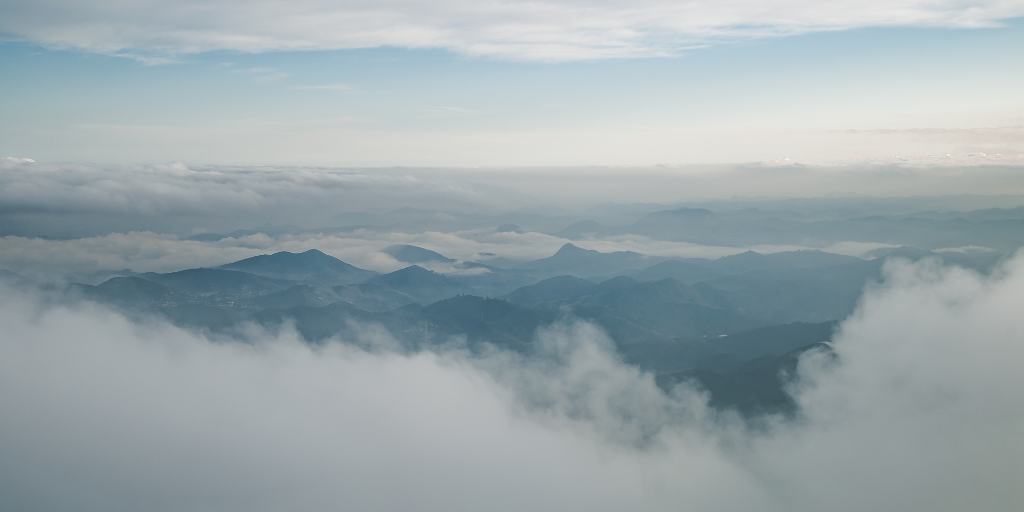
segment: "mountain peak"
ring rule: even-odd
[[[582,248],[570,242],[571,243],[565,243],[556,253],[556,255],[579,254],[588,253],[594,253],[598,251],[589,250]]]
[[[289,280],[327,282],[358,282],[370,277],[375,273],[351,265],[317,249],[310,249],[300,253],[285,251],[255,256],[224,265],[219,268],[246,272],[262,276]]]
[[[411,265],[395,271],[394,270],[393,274],[424,275],[436,274],[437,273],[418,265]]]
[[[409,263],[436,262],[451,263],[456,260],[447,257],[435,251],[414,245],[404,244],[388,246],[383,252],[402,262]]]

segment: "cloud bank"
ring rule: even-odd
[[[794,389],[801,417],[754,430],[729,416],[710,413],[695,390],[658,391],[651,376],[618,363],[601,332],[585,324],[560,324],[537,334],[545,359],[528,360],[506,354],[473,357],[457,353],[407,353],[359,349],[338,342],[316,350],[298,342],[294,333],[252,333],[252,344],[218,343],[164,324],[137,325],[112,312],[89,305],[58,305],[9,291],[0,295],[0,411],[0,508],[16,510],[358,510],[760,510],[778,511],[847,510],[1016,510],[1022,502],[1024,399],[1018,363],[1024,355],[1024,327],[1017,312],[1024,306],[1024,258],[1019,257],[991,277],[929,264],[889,266],[885,284],[868,292],[856,314],[843,323],[834,341],[835,359],[816,353],[802,360]]]
[[[276,167],[197,166],[180,163],[128,166],[107,166],[34,162],[27,158],[0,160],[0,233],[66,236],[73,232],[98,233],[133,230],[192,232],[197,229],[236,229],[240,227],[296,225],[305,228],[360,225],[368,220],[354,213],[404,211],[403,227],[455,222],[451,214],[470,214],[485,226],[518,221],[514,218],[570,212],[588,208],[593,212],[610,201],[678,204],[682,201],[724,198],[859,196],[879,197],[976,194],[993,195],[1024,194],[1024,181],[1019,166],[935,167],[884,165],[843,166],[759,165],[644,167],[481,168],[473,169]],[[497,221],[493,214],[502,213],[506,220]],[[430,214],[410,210],[431,210]]]
[[[723,2],[707,0],[679,2],[660,0],[621,2],[566,0],[475,2],[464,0],[424,2],[393,0],[371,2],[306,0],[285,2],[272,0],[248,3],[243,10],[231,2],[134,0],[114,3],[90,2],[5,0],[0,6],[0,34],[48,46],[72,48],[162,62],[183,54],[225,50],[248,52],[366,48],[373,47],[441,48],[469,55],[522,60],[557,61],[664,56],[719,42],[865,27],[906,26],[991,27],[1006,19],[1024,15],[1024,4],[1015,0],[896,0],[871,2],[840,0],[818,3],[810,10],[803,1],[787,0]]]

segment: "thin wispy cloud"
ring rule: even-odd
[[[1024,15],[1024,4],[1016,0],[931,1],[909,0],[820,2],[810,10],[803,2],[791,0],[722,2],[706,0],[685,3],[655,0],[616,4],[560,0],[479,3],[467,0],[414,3],[392,0],[369,3],[350,1],[325,3],[311,0],[251,4],[240,10],[234,2],[151,2],[135,0],[113,4],[62,0],[6,1],[0,31],[11,37],[53,47],[67,47],[108,54],[155,58],[222,50],[249,52],[364,48],[369,47],[442,48],[465,54],[519,60],[561,61],[665,56],[717,42],[791,35],[819,31],[886,26],[991,27],[1006,19]]]

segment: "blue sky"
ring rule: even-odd
[[[1017,159],[1024,148],[1024,20],[1015,17],[982,27],[940,26],[858,27],[783,35],[724,38],[698,48],[675,50],[670,54],[558,58],[468,52],[458,47],[402,47],[271,49],[198,48],[133,51],[131,46],[97,50],[96,43],[55,43],[39,36],[8,35],[0,48],[0,154],[45,160],[129,163],[163,161],[254,164],[510,166],[522,165],[633,165],[784,161],[824,163],[902,159],[921,160]]]

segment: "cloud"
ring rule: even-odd
[[[886,129],[850,129],[843,132],[865,143],[896,148],[916,147],[920,149],[926,148],[929,152],[925,154],[896,156],[897,161],[903,160],[921,165],[942,165],[949,166],[979,164],[1012,165],[1024,162],[1024,125],[964,128],[908,128]]]
[[[1024,327],[1017,312],[1024,306],[1024,258],[1018,257],[990,278],[929,263],[889,265],[885,285],[871,290],[834,339],[835,360],[813,355],[802,360],[795,392],[801,417],[752,429],[733,417],[708,410],[694,389],[659,392],[651,376],[621,364],[608,349],[608,339],[591,325],[572,323],[553,326],[537,334],[545,358],[537,360],[499,353],[477,358],[459,353],[368,351],[337,343],[314,349],[298,342],[294,333],[252,333],[252,344],[213,343],[195,334],[162,324],[135,324],[112,312],[90,305],[45,304],[13,291],[0,294],[0,411],[0,503],[4,509],[87,510],[406,510],[727,510],[812,511],[897,510],[906,511],[1015,510],[1022,501],[1024,398],[1018,364],[1024,354]]]
[[[0,158],[0,168],[13,168],[30,165],[36,163],[34,159],[25,157],[19,157],[5,156]]]
[[[22,222],[40,222],[64,231],[56,236],[66,236],[84,231],[91,235],[100,225],[108,231],[147,230],[210,229],[235,229],[241,226],[302,224],[305,228],[351,224],[345,214],[360,211],[381,211],[397,205],[420,208],[444,203],[450,209],[479,208],[481,201],[473,187],[447,177],[426,175],[422,172],[390,169],[349,169],[249,167],[197,167],[179,163],[138,166],[92,166],[12,161],[0,167],[0,216],[10,216],[3,224],[8,234]],[[24,226],[20,233],[39,234],[47,230]]]
[[[1009,18],[1024,15],[1024,5],[1014,0],[960,0],[832,1],[808,9],[804,1],[790,0],[722,2],[703,0],[683,3],[664,0],[644,0],[637,2],[595,2],[578,0],[504,1],[483,4],[466,0],[445,0],[431,3],[390,0],[374,2],[305,0],[288,2],[268,1],[253,3],[240,10],[232,2],[160,2],[137,0],[112,4],[102,2],[36,1],[10,0],[4,3],[0,33],[39,44],[148,59],[220,50],[249,52],[365,48],[369,47],[442,48],[469,55],[522,60],[558,61],[663,56],[719,42],[865,27],[892,26],[992,27]]]
[[[334,234],[364,227],[371,231],[462,233],[459,237],[501,244],[520,238],[517,233],[493,233],[494,226],[516,222],[527,231],[556,232],[583,218],[611,226],[624,226],[664,204],[666,209],[685,201],[725,198],[856,196],[883,197],[989,195],[973,202],[971,208],[1020,205],[1013,195],[1024,194],[1024,175],[1014,166],[959,167],[865,166],[821,167],[790,165],[775,167],[758,165],[645,168],[483,168],[473,169],[196,166],[182,163],[130,166],[105,166],[18,161],[0,163],[0,236],[71,238],[137,231],[169,233],[182,237],[200,232],[228,233],[238,229],[256,229],[272,234],[310,232]],[[663,255],[723,255],[730,250],[722,247],[714,251],[665,242],[660,245],[640,237],[605,238],[588,243],[601,250],[636,250]],[[530,235],[534,239],[516,257],[538,257],[537,247],[549,254],[566,240],[557,237]],[[647,210],[627,212],[624,205],[633,202],[650,204]],[[475,254],[464,253],[453,257],[476,260]],[[835,249],[851,252],[852,246]]]

